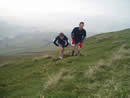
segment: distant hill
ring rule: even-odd
[[[23,52],[41,52],[39,51],[51,50],[49,49],[51,42],[52,44],[53,39],[56,35],[56,33],[49,34],[41,33],[37,32],[39,33],[34,33],[30,34],[30,33],[19,34],[15,36],[12,36],[12,35],[1,38],[0,43],[1,44],[0,47],[0,55],[22,55]]]
[[[86,98],[91,96],[94,97],[106,97],[110,98],[112,97],[117,98],[115,97],[122,98],[128,98],[130,91],[130,64],[130,29],[120,31],[100,34],[90,37],[84,42],[83,47],[81,51],[82,55],[80,57],[76,56],[72,57],[71,54],[71,47],[65,48],[65,55],[64,59],[60,61],[55,59],[58,57],[58,51],[46,52],[47,53],[42,55],[36,56],[26,57],[26,56],[19,59],[16,59],[10,62],[2,63],[0,65],[0,98],[7,96],[11,98],[15,96],[23,97],[25,96],[29,98],[38,98],[43,96],[46,98]]]
[[[0,56],[1,56],[5,55],[3,56],[16,55],[32,55],[37,53],[38,52],[44,52],[46,50],[51,50],[50,46],[54,38],[57,34],[58,33],[50,32],[41,32],[36,30],[38,29],[34,28],[28,28],[16,25],[12,25],[7,23],[3,21],[0,21]]]

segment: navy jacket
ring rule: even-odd
[[[57,46],[61,45],[63,47],[67,47],[69,44],[68,39],[65,35],[63,40],[61,40],[59,36],[57,36],[54,41],[53,43]]]
[[[86,34],[86,30],[85,29],[79,30],[79,27],[75,27],[72,32],[71,34],[72,40],[75,40],[75,43],[83,42],[84,38],[85,40]]]

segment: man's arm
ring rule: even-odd
[[[65,46],[66,48],[69,44],[69,41],[67,37],[65,35],[65,39],[66,43],[65,41]]]
[[[71,38],[74,39],[75,37],[75,28],[74,28],[71,33]]]
[[[58,38],[57,36],[53,42],[58,48],[59,45],[57,44]]]
[[[82,42],[85,40],[86,36],[86,32],[85,29],[82,37]]]

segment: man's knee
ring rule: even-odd
[[[79,48],[82,48],[82,42],[79,42],[78,45]]]
[[[63,53],[64,49],[62,46],[60,49]]]
[[[79,45],[78,48],[79,52],[81,48]]]

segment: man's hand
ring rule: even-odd
[[[72,44],[75,44],[75,40],[72,40]]]

